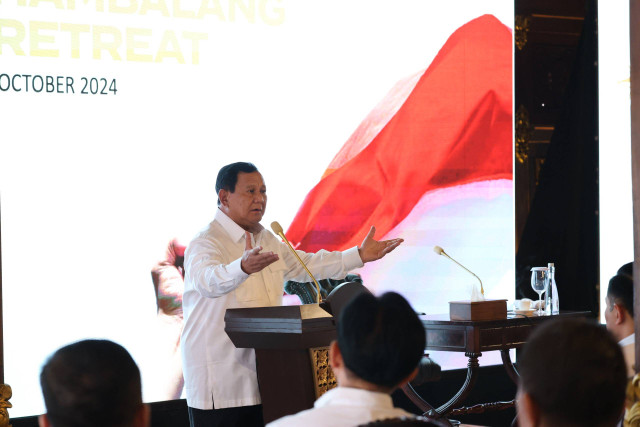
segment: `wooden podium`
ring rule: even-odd
[[[264,423],[313,407],[313,403],[322,393],[336,386],[336,381],[329,366],[328,345],[337,336],[333,317],[317,304],[296,306],[283,306],[231,309],[227,310],[225,316],[225,331],[237,348],[255,348],[257,373],[263,407]]]

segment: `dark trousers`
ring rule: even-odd
[[[264,427],[262,411],[262,405],[255,405],[253,406],[237,407],[220,409],[204,410],[188,407],[189,418],[191,427]]]

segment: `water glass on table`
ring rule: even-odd
[[[543,315],[544,313],[542,306],[542,296],[546,291],[549,284],[549,273],[547,267],[533,267],[531,270],[531,285],[533,289],[539,296],[537,315]]]

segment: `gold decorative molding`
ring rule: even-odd
[[[12,396],[12,390],[10,386],[6,384],[0,384],[0,427],[11,427],[9,416],[7,408],[11,408],[12,404],[8,401]]]
[[[636,374],[628,383],[626,391],[626,400],[625,405],[626,409],[623,424],[624,427],[635,427],[640,426],[640,374]]]
[[[528,112],[524,105],[521,105],[516,112],[515,123],[515,152],[517,160],[521,163],[523,163],[527,160],[529,153],[529,146],[528,144],[532,134],[532,130]]]
[[[310,357],[314,383],[316,399],[322,396],[324,393],[337,386],[337,381],[331,368],[329,362],[329,347],[318,347],[316,348],[310,348],[309,353]]]
[[[563,20],[584,21],[584,17],[570,16],[555,15],[539,14],[534,14],[530,15],[535,18],[556,19]]]
[[[522,50],[526,44],[528,36],[527,35],[529,31],[530,18],[528,16],[516,15],[515,18],[515,43],[518,50]]]

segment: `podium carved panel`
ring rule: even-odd
[[[12,396],[12,390],[10,386],[6,384],[0,384],[0,427],[11,427],[8,411],[7,409],[13,407],[9,400]]]
[[[336,387],[337,385],[337,381],[329,363],[329,347],[317,347],[315,348],[310,348],[309,351],[311,362],[314,384],[316,399],[322,396],[326,392]]]

